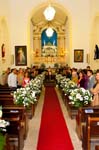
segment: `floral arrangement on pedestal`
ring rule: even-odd
[[[65,94],[65,95],[69,95],[72,91],[73,90],[77,88],[77,86],[73,81],[69,80],[68,82],[65,82],[63,89],[63,90]]]
[[[57,86],[61,87],[62,89],[66,84],[67,86],[67,83],[71,80],[68,78],[65,77],[67,76],[62,76],[61,74],[57,74],[56,76]]]
[[[86,90],[83,88],[78,88],[73,90],[72,90],[69,96],[70,101],[70,105],[71,104],[76,107],[81,107],[86,106],[92,102],[92,94],[88,91],[90,90]]]
[[[24,87],[26,88],[21,88],[17,89],[14,93],[14,103],[18,105],[20,105],[29,106],[29,105],[34,103],[36,101],[35,92],[30,90],[30,88],[28,87]]]
[[[37,100],[37,95],[40,94],[42,85],[43,83],[44,78],[44,74],[40,74],[42,75],[38,75],[35,79],[30,81],[26,86],[25,88],[20,88],[16,90],[13,94],[14,99],[14,103],[18,105],[24,105],[25,107],[29,107],[30,105],[35,103]]]

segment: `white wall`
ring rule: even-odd
[[[70,56],[71,54],[70,61],[70,65],[73,66],[80,68],[80,67],[82,68],[86,67],[87,63],[86,62],[86,55],[89,51],[90,50],[89,46],[90,32],[90,26],[91,22],[90,17],[90,0],[85,1],[81,0],[77,1],[79,0],[57,0],[57,4],[58,2],[66,9],[68,16],[69,18],[70,16],[70,31],[71,29],[70,36]],[[31,65],[30,57],[32,48],[29,40],[31,39],[29,37],[30,33],[29,24],[29,20],[31,17],[33,10],[35,10],[34,8],[43,2],[47,2],[44,0],[41,1],[37,0],[36,1],[30,0],[15,0],[17,1],[10,0],[9,6],[7,2],[6,6],[7,4],[9,7],[10,8],[6,8],[9,12],[9,17],[4,11],[4,15],[8,16],[8,23],[10,27],[9,30],[10,30],[11,46],[11,53],[14,54],[15,52],[14,46],[17,45],[27,45],[28,51],[28,66]],[[75,63],[73,62],[74,58],[74,49],[84,49],[84,62],[79,64],[80,63]],[[98,0],[95,1],[98,2]],[[2,14],[3,16],[3,11]],[[7,0],[3,0],[5,1]]]
[[[11,62],[10,61],[11,58],[10,55],[11,57],[10,52],[10,41],[9,26],[8,22],[9,14],[9,5],[8,0],[2,0],[4,1],[0,1],[0,74],[1,74],[3,70],[7,70],[5,69],[10,66]],[[3,60],[2,58],[1,51],[1,47],[4,42],[5,46],[5,56]]]

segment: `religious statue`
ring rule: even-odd
[[[95,46],[94,55],[94,59],[99,59],[99,49],[97,43]]]
[[[2,58],[6,57],[5,56],[5,44],[2,44],[1,48],[2,54]]]

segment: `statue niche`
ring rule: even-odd
[[[42,32],[41,37],[42,47],[41,56],[45,57],[49,57],[47,56],[52,57],[58,56],[57,55],[57,34],[55,30],[54,31],[53,35],[51,37],[47,37],[46,33],[46,29]]]

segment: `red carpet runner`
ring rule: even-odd
[[[60,106],[56,92],[54,88],[52,87],[46,87],[45,92],[45,97],[43,109],[42,113],[41,124],[39,133],[39,137],[38,141],[37,150],[73,150],[73,146],[69,135],[68,130],[66,126],[65,122]]]

